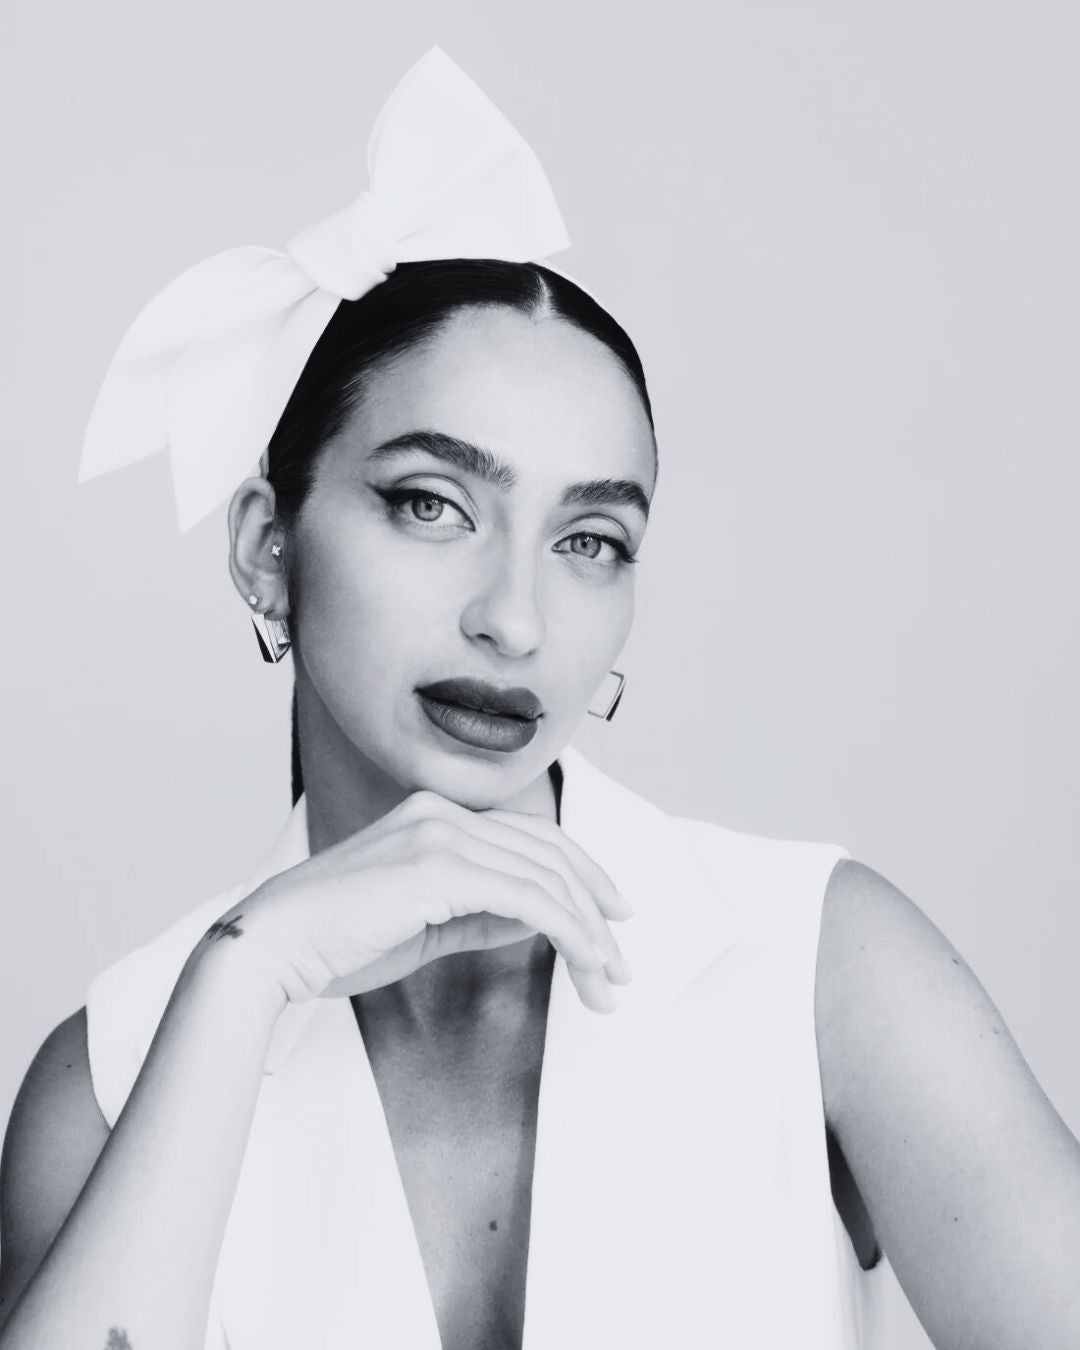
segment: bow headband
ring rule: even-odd
[[[186,531],[229,497],[264,452],[307,359],[342,299],[355,300],[389,276],[399,262],[484,257],[524,263],[567,248],[569,240],[546,175],[528,144],[482,91],[436,46],[399,81],[376,120],[368,145],[369,188],[350,205],[302,231],[281,251],[259,246],[236,247],[208,258],[177,277],[144,308],[123,338],[99,392],[86,429],[78,475],[79,483],[169,448],[179,528]]]

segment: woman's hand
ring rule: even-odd
[[[277,983],[286,1001],[301,1002],[320,996],[353,996],[397,981],[433,960],[450,953],[501,947],[543,932],[566,961],[573,982],[585,1006],[604,1013],[616,1007],[611,983],[626,984],[631,976],[607,922],[630,916],[608,875],[547,816],[497,809],[475,812],[431,791],[421,789],[370,826],[267,881],[218,919],[204,940],[237,939],[236,955],[242,952]]]

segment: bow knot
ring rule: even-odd
[[[99,392],[84,436],[79,482],[169,448],[179,525],[184,532],[230,496],[263,454],[304,366],[342,298],[354,301],[385,279],[400,262],[458,258],[537,259],[567,247],[569,240],[545,173],[527,143],[489,99],[437,46],[412,67],[388,96],[367,145],[370,188],[341,210],[299,232],[283,251],[253,246],[230,249],[191,267],[148,303],[124,336]]]
[[[398,244],[392,224],[373,193],[365,190],[351,205],[304,229],[286,247],[286,252],[318,286],[342,299],[355,300],[385,279],[395,269],[398,259]]]

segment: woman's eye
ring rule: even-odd
[[[592,532],[581,532],[567,537],[566,543],[581,540],[585,541],[585,552],[570,551],[574,556],[583,557],[588,560],[615,565],[622,563],[632,563],[637,561],[623,541],[611,536]],[[612,558],[599,557],[600,549],[606,544],[613,550],[616,556]]]
[[[392,515],[401,517],[406,515],[412,522],[431,524],[440,523],[444,512],[443,508],[448,506],[464,517],[464,513],[454,502],[442,495],[429,490],[415,489],[378,489],[379,493],[390,506]],[[410,507],[407,513],[402,510],[403,507]]]
[[[411,525],[436,525],[454,523],[443,519],[447,507],[459,514],[468,526],[472,528],[462,508],[448,498],[431,490],[418,488],[387,489],[377,487],[376,492],[388,503],[390,516]],[[581,548],[558,549],[559,552],[568,552],[574,557],[608,566],[635,563],[637,559],[622,539],[596,532],[580,531],[565,538],[559,543],[572,545],[577,541],[583,541]],[[615,556],[603,556],[602,551],[606,544]]]

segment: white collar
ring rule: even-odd
[[[605,774],[571,746],[562,753],[561,827],[607,871],[636,912],[614,930],[636,976],[611,1016],[581,1006],[561,958],[555,960],[539,1095],[523,1350],[650,1344],[704,1328],[714,1291],[693,1226],[704,1221],[697,1200],[703,1153],[684,1134],[685,1082],[667,1016],[676,996],[734,943],[739,931],[734,908],[703,870],[679,821]],[[434,1309],[378,1089],[349,1000],[335,997],[286,1007],[275,1030],[218,1266],[215,1301],[231,1350],[290,1350],[294,1346],[440,1350]],[[307,857],[306,806],[302,797],[279,838],[251,879],[262,879]],[[730,1270],[753,1251],[734,1224]],[[698,1291],[671,1299],[675,1286]]]
[[[561,829],[605,869],[636,909],[633,919],[618,923],[614,930],[635,975],[632,985],[618,992],[620,1006],[675,994],[733,942],[738,931],[734,910],[709,887],[685,849],[671,854],[666,847],[673,817],[605,773],[570,745],[557,757],[563,776],[560,806]],[[245,883],[240,894],[247,894],[268,878],[310,857],[305,796],[300,796],[276,841]],[[267,1056],[265,1072],[276,1073],[295,1046],[322,1001],[288,1005],[277,1023]]]

